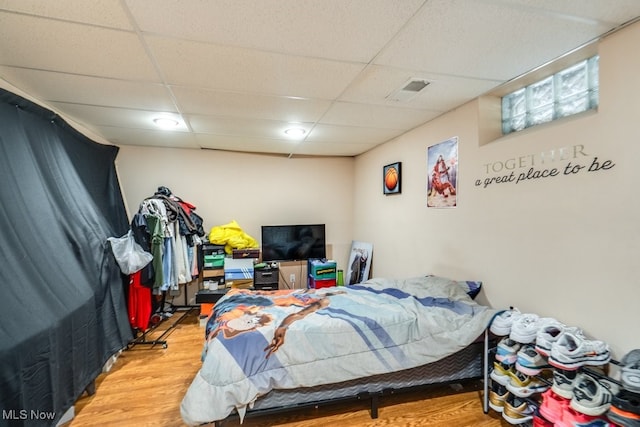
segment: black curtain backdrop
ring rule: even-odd
[[[0,88],[0,259],[2,263],[0,276],[0,425],[21,426],[54,425],[74,403],[84,390],[99,374],[106,360],[133,339],[128,321],[124,292],[126,276],[121,275],[106,237],[125,235],[129,227],[114,163],[119,148],[97,143],[80,134],[54,113]]]

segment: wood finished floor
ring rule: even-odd
[[[91,396],[84,395],[76,402],[75,409],[76,417],[65,427],[106,426],[183,426],[179,409],[182,398],[200,366],[200,354],[202,347],[203,333],[195,312],[185,317],[165,338],[169,347],[136,346],[122,353],[109,373],[100,375],[96,382],[96,393]],[[461,390],[455,390],[450,386],[436,387],[427,391],[404,393],[381,397],[379,407],[379,418],[371,419],[367,401],[333,404],[274,415],[246,418],[242,426],[276,426],[317,427],[338,425],[342,427],[361,426],[439,426],[454,427],[477,426],[484,427],[509,426],[500,415],[491,410],[485,415],[482,410],[481,387],[479,383],[466,384]],[[223,423],[225,427],[241,425],[236,418]],[[148,339],[158,335],[160,331],[156,331]]]

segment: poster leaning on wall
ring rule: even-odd
[[[427,148],[427,206],[437,208],[448,208],[457,206],[457,192],[458,184],[457,180],[458,170],[458,137],[454,137],[434,145]]]

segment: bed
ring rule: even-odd
[[[429,383],[440,383],[480,376],[485,370],[482,359],[486,351],[486,330],[497,310],[479,304],[473,299],[480,289],[481,282],[460,281],[434,276],[424,276],[406,279],[372,279],[357,285],[327,288],[269,291],[231,290],[216,304],[207,324],[201,366],[182,400],[181,415],[187,426],[221,421],[234,413],[243,418],[247,411],[257,411],[331,399],[363,395],[375,396],[383,390]],[[485,334],[484,346],[473,345]]]

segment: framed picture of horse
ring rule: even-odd
[[[457,179],[458,171],[458,137],[452,137],[452,138],[427,148],[427,206],[437,208],[448,208],[457,206],[457,199],[458,195],[457,191],[458,185]]]

